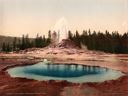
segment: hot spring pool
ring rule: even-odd
[[[18,77],[31,79],[40,80],[38,81],[45,80],[66,80],[72,82],[78,83],[89,82],[102,82],[106,80],[109,80],[116,79],[124,75],[122,72],[113,70],[111,69],[104,68],[92,66],[81,65],[77,64],[50,64],[43,62],[42,62],[32,65],[17,67],[7,69],[7,71],[10,75],[12,77]]]

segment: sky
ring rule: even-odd
[[[120,33],[128,32],[128,0],[0,0],[0,35],[18,36],[22,36],[22,34],[29,34],[30,37],[35,37],[38,32],[41,35],[47,35],[47,34],[49,30],[53,30],[54,26],[58,20],[62,17],[66,18],[68,22],[69,28],[72,32],[76,32],[74,31],[77,30],[82,33],[82,30],[87,30],[89,29],[99,31],[99,30],[103,31],[108,30],[111,32],[116,30]]]

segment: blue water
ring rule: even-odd
[[[80,83],[85,82],[103,82],[101,81],[116,79],[122,76],[124,74],[119,71],[117,71],[105,68],[90,66],[81,65],[75,64],[50,64],[43,62],[39,62],[41,63],[38,63],[34,65],[24,66],[11,68],[6,71],[12,76],[10,77],[19,77],[38,80],[40,81],[43,80],[66,80],[72,82],[76,82]]]

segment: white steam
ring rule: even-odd
[[[64,39],[67,39],[68,37],[68,32],[69,30],[67,21],[63,16],[62,18],[58,20],[58,21],[55,25],[53,29],[53,33],[55,31],[57,34],[58,42],[61,42],[63,38]]]

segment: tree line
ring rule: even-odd
[[[75,34],[71,34],[73,33],[70,31],[68,33],[69,40],[70,38],[77,46],[81,48],[81,45],[85,45],[89,50],[96,50],[112,53],[128,53],[128,33],[120,34],[119,35],[118,31],[115,31],[111,33],[110,32],[106,30],[104,33],[99,31],[99,32],[94,31],[92,32],[91,32],[90,28],[89,30],[85,30],[81,33],[83,34],[79,34],[78,30],[77,32],[76,30]]]
[[[116,31],[110,33],[110,32],[106,30],[104,33],[99,31],[100,32],[92,31],[89,29],[90,30],[85,30],[81,33],[83,34],[78,34],[80,33],[76,30],[75,34],[73,34],[70,30],[68,33],[68,38],[74,42],[79,48],[82,48],[82,44],[83,45],[87,47],[87,49],[92,50],[96,50],[112,53],[128,53],[128,33],[120,34]],[[51,31],[48,32],[48,37],[47,39],[44,35],[43,37],[38,35],[38,33],[36,37],[37,38],[29,38],[29,37],[28,33],[27,35],[23,35],[22,38],[17,38],[15,37],[13,41],[13,43],[7,43],[3,42],[2,47],[2,51],[5,52],[16,51],[23,50],[29,48],[41,48],[45,47],[49,45],[51,41]]]
[[[2,47],[2,51],[5,52],[17,51],[22,50],[29,48],[41,48],[49,45],[51,40],[49,39],[51,39],[50,34],[51,34],[49,30],[49,35],[47,39],[44,35],[43,38],[41,35],[40,37],[38,33],[36,37],[37,38],[29,38],[29,37],[28,33],[27,35],[22,35],[22,37],[20,38],[14,37],[14,39],[12,43],[7,43],[3,42]]]

